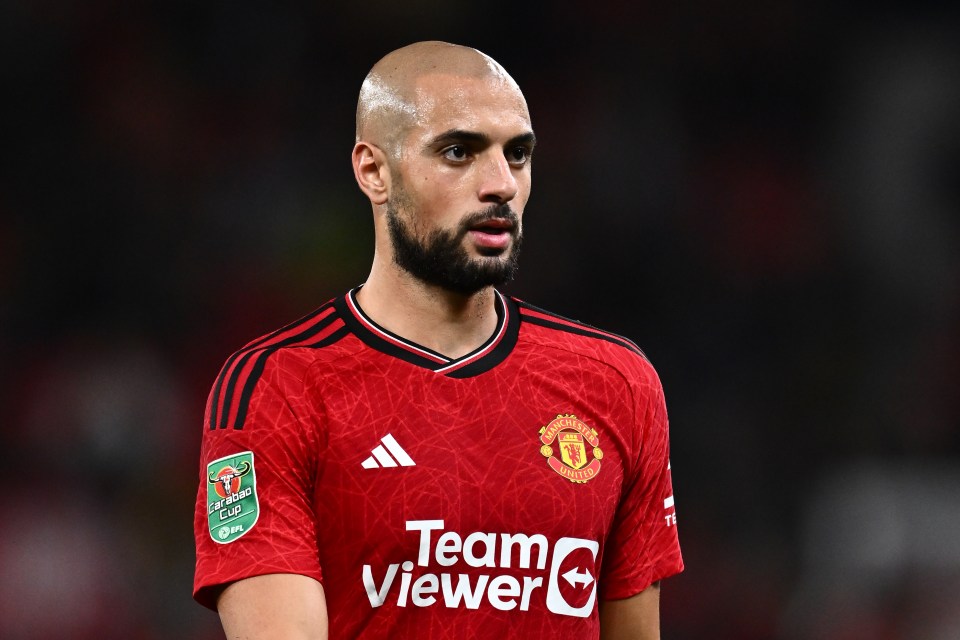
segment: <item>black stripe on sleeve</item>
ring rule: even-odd
[[[241,395],[237,413],[234,423],[234,429],[238,430],[243,428],[252,395],[257,383],[263,372],[268,358],[275,352],[284,346],[276,345],[262,350],[251,372],[244,385]],[[317,342],[301,346],[308,348],[322,348],[334,344],[351,332],[344,326]]]
[[[332,301],[323,305],[308,315],[281,328],[257,340],[231,355],[221,371],[215,383],[211,404],[210,421],[209,428],[213,431],[217,426],[217,417],[220,413],[220,428],[225,428],[233,395],[233,391],[244,367],[254,352],[261,348],[267,347],[281,335],[299,327],[307,325],[319,316],[328,311],[332,305]],[[282,345],[305,336],[309,337],[329,324],[336,315],[332,313],[329,317],[305,331],[275,344]],[[229,372],[230,377],[224,387]],[[221,396],[223,396],[223,402],[221,406]],[[238,360],[242,361],[234,366]]]
[[[625,337],[602,330],[587,324],[558,315],[521,301],[516,301],[521,309],[527,309],[565,321],[565,322],[556,322],[528,314],[522,316],[524,322],[574,334],[603,340],[624,347],[650,362],[646,355],[637,344]],[[573,323],[573,327],[566,322]]]

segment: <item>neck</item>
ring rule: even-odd
[[[423,282],[406,273],[393,269],[377,269],[376,262],[369,278],[357,295],[357,301],[365,313],[379,325],[405,339],[428,348],[451,358],[458,358],[471,352],[483,344],[495,331],[497,323],[494,288],[487,287],[471,295],[457,294]]]

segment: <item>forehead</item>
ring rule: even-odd
[[[425,132],[440,130],[459,129],[495,134],[499,128],[511,136],[531,130],[530,118],[525,100],[517,85],[507,77],[475,77],[447,74],[430,74],[419,77],[414,86],[413,97],[415,116],[413,129]]]

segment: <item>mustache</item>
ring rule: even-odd
[[[509,231],[512,236],[517,237],[520,232],[520,216],[506,203],[503,204],[492,205],[486,209],[472,213],[462,220],[458,232],[458,236],[464,236],[470,229],[481,225],[492,220],[500,220],[510,222],[510,227]]]

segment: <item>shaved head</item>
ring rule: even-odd
[[[376,63],[366,77],[360,90],[356,118],[356,140],[375,144],[394,158],[400,154],[404,134],[423,119],[425,109],[432,96],[426,95],[419,81],[426,76],[449,76],[482,79],[514,89],[522,102],[522,95],[516,83],[499,63],[476,49],[438,41],[428,41],[415,43],[393,51]]]

